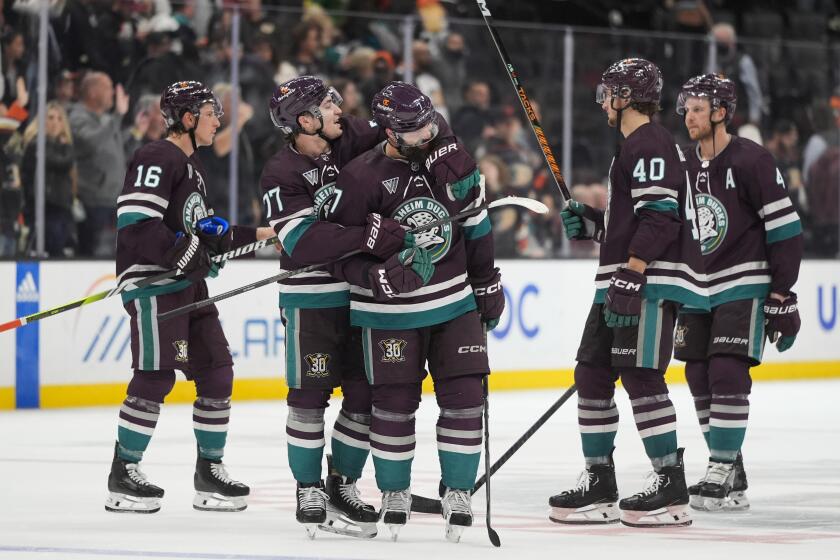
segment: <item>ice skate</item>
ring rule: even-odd
[[[442,511],[442,515],[446,522],[445,535],[447,540],[454,543],[458,543],[465,528],[472,525],[473,517],[471,509],[471,494],[469,490],[462,490],[446,488],[443,496],[441,500]]]
[[[319,525],[326,523],[327,519],[326,505],[328,497],[324,489],[323,482],[319,481],[316,483],[304,486],[299,483],[297,484],[296,497],[297,502],[296,513],[296,518],[299,523],[303,524],[309,538],[314,539]]]
[[[411,492],[409,488],[401,491],[387,491],[383,492],[382,501],[382,506],[380,512],[380,519],[388,528],[390,532],[392,541],[396,541],[399,535],[400,530],[407,522],[410,517],[411,505]]]
[[[739,452],[736,459],[734,468],[735,472],[731,490],[723,506],[723,510],[731,512],[744,511],[750,508],[750,503],[746,495],[748,485],[741,453]]]
[[[620,519],[623,524],[634,527],[670,527],[689,526],[692,522],[688,509],[689,497],[685,482],[684,470],[682,457],[684,451],[681,447],[678,451],[678,462],[676,466],[663,467],[651,473],[648,477],[646,488],[640,492],[619,502],[621,513]]]
[[[222,461],[206,459],[198,456],[194,478],[194,485],[196,492],[193,502],[194,509],[204,511],[236,512],[245,510],[247,506],[245,497],[249,495],[251,489],[246,485],[230,478]]]
[[[377,534],[377,528],[378,514],[373,506],[364,502],[360,496],[355,479],[350,479],[338,474],[330,474],[326,480],[326,493],[328,497],[326,522],[318,526],[322,530],[356,538],[374,538]]]
[[[568,524],[605,524],[619,522],[619,512],[617,507],[618,495],[615,474],[615,470],[611,452],[609,464],[592,465],[581,473],[575,488],[563,492],[550,498],[549,503],[551,507],[550,520],[557,523]]]
[[[154,513],[160,510],[160,501],[164,494],[164,490],[148,481],[145,474],[140,471],[139,465],[119,458],[116,445],[111,469],[108,479],[108,488],[110,493],[105,504],[105,509],[112,512],[123,513]]]

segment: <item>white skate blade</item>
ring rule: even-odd
[[[615,501],[609,503],[593,504],[576,509],[572,508],[564,508],[552,507],[548,518],[555,523],[564,524],[608,524],[618,522],[620,515]]]
[[[307,536],[310,540],[314,540],[316,536],[317,532],[318,525],[314,523],[304,523],[304,528],[306,532]]]
[[[368,539],[376,537],[377,533],[377,526],[376,522],[368,523],[356,522],[350,519],[339,510],[327,503],[327,519],[325,523],[318,525],[318,528],[324,531],[351,537]]]
[[[105,505],[106,511],[121,513],[136,513],[147,514],[154,513],[160,510],[160,498],[144,498],[113,492],[111,492],[106,500]]]
[[[193,501],[193,505],[194,509],[202,511],[233,512],[244,511],[247,507],[245,496],[239,497],[232,497],[210,492],[201,492],[197,491]]]
[[[690,495],[689,500],[689,504],[692,509],[699,510],[703,510],[703,497],[696,495]]]
[[[750,503],[744,491],[740,491],[736,492],[732,490],[723,504],[723,510],[727,512],[740,512],[748,510],[750,507]]]
[[[397,542],[400,530],[405,526],[402,524],[385,524],[390,533],[391,539],[393,542]]]
[[[688,526],[692,524],[692,520],[688,508],[684,505],[674,505],[665,507],[650,511],[621,510],[621,523],[628,526],[640,528],[669,527],[677,527]]]
[[[446,539],[450,542],[457,543],[460,541],[462,534],[467,526],[453,525],[447,524],[445,530],[445,535]]]

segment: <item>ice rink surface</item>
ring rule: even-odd
[[[0,412],[0,477],[4,507],[0,508],[0,557],[29,560],[124,559],[128,558],[269,560],[298,558],[391,559],[587,558],[654,559],[835,559],[840,552],[840,381],[756,384],[753,389],[750,424],[744,451],[752,508],[748,513],[714,514],[693,512],[694,526],[678,529],[635,529],[618,525],[589,528],[562,526],[548,522],[548,496],[573,486],[582,467],[573,397],[492,479],[494,525],[503,542],[500,550],[490,546],[484,526],[484,490],[474,498],[475,524],[456,545],[444,540],[442,518],[415,513],[394,544],[383,526],[377,539],[362,541],[322,532],[311,542],[294,519],[294,482],[288,469],[284,438],[285,406],[282,402],[238,403],[234,404],[226,462],[232,475],[252,486],[249,509],[241,513],[211,513],[192,510],[194,451],[190,406],[166,405],[142,467],[152,481],[166,489],[162,510],[154,515],[110,514],[103,507],[117,421],[117,408]],[[502,392],[491,395],[491,453],[498,458],[562,393],[558,391]],[[622,419],[615,455],[622,497],[639,491],[650,468],[635,430],[626,393],[619,389],[617,399]],[[418,440],[412,491],[427,496],[435,495],[439,473],[434,437],[437,408],[433,396],[426,394],[417,419]],[[680,444],[686,447],[687,478],[690,485],[702,475],[707,457],[686,385],[673,388],[672,396],[677,407]],[[370,460],[360,485],[366,499],[380,507]],[[337,401],[328,410],[328,428],[338,410]]]

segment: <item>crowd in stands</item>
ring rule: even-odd
[[[122,186],[127,161],[139,146],[163,137],[166,128],[159,110],[160,91],[178,79],[198,79],[214,89],[226,110],[215,144],[200,154],[210,176],[209,193],[218,215],[227,216],[229,167],[234,137],[238,137],[238,222],[252,226],[263,221],[257,180],[264,163],[283,143],[267,116],[266,103],[277,84],[300,74],[315,74],[329,81],[343,95],[345,113],[368,118],[371,96],[393,79],[411,79],[429,96],[477,159],[491,197],[513,194],[534,197],[555,208],[563,203],[472,0],[51,0],[46,138],[45,251],[52,257],[108,257],[113,255],[116,197]],[[620,56],[643,56],[659,63],[667,81],[660,120],[687,143],[680,117],[673,112],[677,89],[685,79],[713,67],[737,81],[739,100],[733,131],[764,144],[774,155],[805,226],[808,255],[837,257],[840,178],[840,89],[834,91],[840,59],[840,14],[831,2],[816,0],[787,1],[649,0],[631,3],[544,0],[539,2],[496,2],[494,17],[559,159],[562,124],[562,30],[549,24],[596,26],[575,31],[573,175],[569,179],[573,197],[593,206],[606,206],[606,177],[616,138],[592,99],[600,72]],[[0,0],[0,173],[0,258],[33,254],[37,115],[37,0]],[[498,258],[592,256],[591,243],[565,241],[557,211],[541,217],[508,208],[493,214]],[[237,121],[232,123],[231,44],[234,3],[241,14]],[[415,17],[414,35],[406,43],[402,19],[369,17],[376,13]],[[505,28],[501,19],[540,23],[530,28]],[[631,31],[635,28],[667,32],[659,36]]]

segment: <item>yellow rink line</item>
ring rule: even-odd
[[[54,408],[103,405],[118,405],[124,398],[128,379],[123,383],[76,385],[48,385],[40,388],[41,408]],[[551,370],[496,371],[490,376],[490,385],[492,390],[519,390],[569,387],[573,381],[573,371],[569,369]],[[820,362],[767,363],[751,370],[754,381],[783,381],[832,378],[840,378],[840,361]],[[233,399],[238,401],[253,400],[276,400],[285,398],[288,390],[283,380],[276,378],[244,378],[234,380]],[[166,403],[189,403],[195,399],[194,384],[183,380],[177,382],[172,392],[166,399]],[[15,388],[1,387],[0,392],[0,409],[13,409],[15,404]],[[666,381],[671,384],[684,383],[683,366],[671,366],[666,373]],[[432,392],[431,378],[424,380],[424,392]]]

